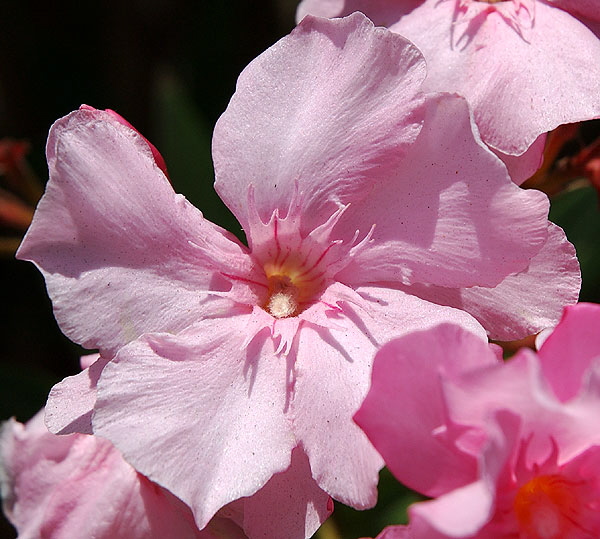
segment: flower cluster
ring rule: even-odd
[[[592,538],[600,535],[600,332],[600,305],[583,303],[567,308],[564,317],[536,354],[528,349],[521,350],[505,364],[485,342],[455,325],[441,325],[434,329],[405,336],[386,344],[376,355],[371,389],[356,417],[398,479],[434,500],[413,505],[410,509],[410,526],[388,528],[379,537],[441,538],[464,537]]]
[[[575,11],[559,2],[436,0],[421,2],[303,2],[298,12],[333,16],[363,8],[379,27],[360,12],[336,20],[306,15],[293,31],[257,58],[240,74],[236,91],[213,131],[214,188],[245,230],[247,245],[208,220],[171,186],[164,160],[153,145],[117,113],[84,106],[53,124],[46,144],[50,179],[17,255],[42,271],[60,328],[73,341],[100,352],[80,372],[53,386],[45,410],[46,432],[40,414],[25,426],[12,422],[4,428],[1,446],[5,511],[23,537],[72,537],[74,528],[94,537],[310,537],[333,510],[333,499],[362,510],[376,504],[378,474],[385,462],[406,485],[436,500],[413,507],[410,528],[386,530],[385,536],[458,537],[523,530],[533,537],[568,537],[575,528],[596,533],[597,480],[589,470],[596,462],[598,399],[592,359],[600,349],[568,350],[574,365],[558,361],[572,337],[573,319],[598,316],[592,305],[571,310],[537,355],[525,351],[504,366],[488,339],[516,340],[556,325],[565,306],[576,303],[581,280],[575,252],[562,230],[548,220],[548,199],[543,193],[518,186],[540,163],[545,133],[558,125],[600,116],[598,63],[555,53],[557,27],[599,59],[599,38],[579,19],[593,16],[584,1]],[[550,93],[546,70],[558,70],[563,97]]]

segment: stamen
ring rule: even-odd
[[[269,294],[266,309],[270,314],[276,318],[286,318],[296,315],[299,309],[298,297],[299,293],[297,288],[292,282],[288,276],[284,275],[274,275],[269,277]]]

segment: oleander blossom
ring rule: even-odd
[[[114,114],[85,107],[56,122],[48,139],[49,184],[17,256],[34,262],[44,274],[57,320],[68,337],[89,348],[100,348],[101,358],[81,374],[55,385],[47,405],[47,424],[54,433],[92,432],[110,440],[136,469],[189,504],[200,527],[230,501],[243,506],[243,528],[248,537],[309,537],[331,511],[330,496],[360,509],[374,504],[381,458],[352,419],[367,391],[375,349],[393,337],[450,320],[479,335],[525,335],[555,323],[562,305],[576,300],[580,280],[574,252],[561,230],[547,222],[547,199],[542,193],[521,190],[510,181],[502,164],[475,136],[465,100],[453,95],[421,93],[426,66],[418,50],[400,36],[376,27],[361,14],[334,21],[310,17],[244,69],[230,104],[216,125],[213,144],[217,191],[245,229],[249,247],[206,219],[171,187],[146,140]]]
[[[168,536],[186,539],[216,539],[220,537],[245,538],[240,528],[226,518],[215,518],[203,532],[196,527],[192,513],[182,502],[141,475],[125,462],[110,442],[91,435],[77,434],[58,436],[50,433],[44,425],[43,409],[24,425],[12,419],[4,423],[0,431],[0,474],[4,513],[16,528],[20,539],[91,537],[98,539],[163,539]]]
[[[334,18],[360,10],[377,24],[385,26],[414,42],[424,54],[429,69],[425,87],[432,91],[454,91],[466,97],[473,109],[475,119],[483,140],[500,155],[510,169],[513,180],[520,184],[535,171],[541,162],[545,133],[562,124],[597,118],[600,114],[598,91],[600,84],[600,41],[594,24],[600,21],[600,11],[597,5],[587,0],[424,0],[303,0],[298,9],[297,18],[301,19],[306,13]]]
[[[600,305],[579,304],[567,308],[561,321],[536,354],[528,349],[521,350],[506,364],[502,363],[484,341],[458,327],[446,325],[400,338],[384,346],[376,356],[371,389],[356,417],[399,480],[434,499],[409,507],[410,522],[408,527],[390,527],[377,537],[427,539],[449,538],[527,537],[549,539],[592,539],[600,535]],[[429,363],[423,369],[425,355]]]

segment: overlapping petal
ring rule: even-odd
[[[216,537],[208,530],[202,532],[195,526],[190,510],[171,494],[153,484],[128,465],[108,441],[85,435],[56,436],[48,432],[43,423],[43,410],[24,426],[13,420],[4,425],[0,442],[0,452],[3,481],[2,490],[5,512],[16,527],[21,539],[77,537],[95,537],[99,539],[160,539],[167,537],[209,539]]]
[[[200,212],[174,191],[154,160],[148,145],[137,132],[121,124],[105,111],[79,110],[56,122],[49,136],[47,151],[50,173],[50,180],[33,222],[18,252],[18,258],[34,261],[44,274],[56,317],[62,329],[70,338],[88,348],[100,348],[106,357],[113,355],[119,347],[149,331],[178,331],[207,315],[227,308],[225,301],[210,295],[210,291],[227,291],[232,285],[218,273],[219,269],[252,271],[245,249],[229,234],[204,219]]]
[[[98,381],[103,370],[109,360],[105,358],[98,358],[94,363],[79,373],[65,378],[51,389],[46,406],[45,419],[46,425],[50,431],[56,434],[68,434],[72,433],[93,434],[91,419],[96,400],[96,390]]]
[[[248,324],[249,314],[244,312],[221,319],[206,320],[177,335],[154,334],[143,337],[123,348],[105,368],[99,382],[93,425],[94,433],[113,440],[126,459],[152,480],[174,492],[193,509],[198,526],[203,527],[221,507],[238,498],[254,494],[276,473],[289,468],[291,450],[297,445],[289,422],[285,415],[287,379],[286,362],[275,357],[272,341],[261,331],[248,345],[244,345],[244,327]]]
[[[562,229],[549,222],[548,238],[544,246],[531,261],[527,270],[508,276],[498,286],[487,288],[478,286],[459,289],[417,285],[406,288],[408,292],[433,302],[451,306],[465,310],[474,316],[487,330],[490,338],[500,340],[516,340],[532,334],[541,329],[554,326],[560,318],[564,305],[577,303],[581,279],[574,246],[568,242]]]
[[[413,41],[422,51],[428,62],[428,87],[433,90],[456,91],[465,96],[473,108],[476,121],[484,141],[491,146],[507,154],[518,155],[523,154],[538,136],[560,125],[597,117],[600,113],[600,105],[596,97],[600,79],[600,69],[594,59],[600,57],[600,41],[585,25],[568,13],[536,0],[533,21],[511,24],[510,16],[511,2],[500,3],[493,12],[482,15],[488,9],[486,3],[470,2],[469,7],[473,14],[461,21],[455,10],[455,2],[439,2],[430,0],[419,5],[411,13],[400,18],[391,29]]]
[[[312,537],[321,524],[331,513],[333,509],[333,503],[330,497],[320,488],[312,477],[309,461],[302,449],[298,447],[293,450],[290,467],[286,471],[275,474],[263,488],[249,498],[242,500],[244,509],[243,528],[250,537],[267,537],[271,539],[285,539],[290,537],[290,530],[297,530],[300,537],[303,529],[305,538]]]
[[[362,198],[375,184],[389,176],[419,132],[422,116],[419,89],[425,75],[425,66],[420,52],[403,38],[373,27],[371,22],[359,14],[331,24],[324,20],[308,17],[290,34],[253,61],[240,75],[235,95],[215,127],[213,146],[217,191],[244,227],[248,225],[246,193],[250,184],[254,186],[257,211],[262,220],[266,223],[276,208],[284,215],[297,186],[303,198],[302,231],[307,232],[321,224],[320,215],[332,213],[340,205]]]
[[[373,287],[362,287],[355,292],[338,283],[329,288],[322,298],[323,303],[339,306],[340,315],[336,321],[338,327],[330,328],[309,324],[300,332],[295,366],[297,373],[294,395],[290,410],[295,432],[309,456],[314,477],[322,488],[344,503],[363,508],[372,505],[376,499],[375,487],[381,460],[363,434],[351,420],[367,392],[372,360],[378,347],[393,337],[440,323],[460,320],[461,324],[485,338],[482,329],[467,313],[428,303],[399,291]]]
[[[583,389],[586,373],[590,368],[594,360],[600,358],[600,305],[581,303],[576,306],[567,307],[560,322],[549,337],[545,340],[538,353],[544,375],[552,387],[554,394],[562,401],[566,401],[574,397]]]
[[[368,0],[334,1],[304,0],[298,10],[298,18],[308,13],[329,17],[346,15],[356,10],[363,12],[378,24],[384,25],[415,43],[423,53],[427,61],[428,72],[426,88],[433,91],[455,91],[466,97],[474,110],[475,118],[484,142],[500,152],[514,156],[521,156],[540,135],[560,125],[599,117],[600,111],[597,90],[600,84],[600,68],[595,60],[600,56],[600,41],[593,31],[576,17],[583,16],[598,20],[598,7],[593,1],[581,0],[574,2],[555,0],[529,2],[511,1],[495,3],[451,0],[402,0],[373,2]]]
[[[497,362],[494,353],[488,349],[486,340],[477,338],[454,325],[442,325],[426,332],[415,332],[393,340],[378,351],[372,376],[373,391],[369,392],[355,419],[381,454],[390,470],[406,485],[428,496],[436,496],[465,483],[465,478],[475,478],[477,462],[473,455],[457,452],[455,448],[442,429],[448,419],[441,385],[442,379],[452,379],[470,369]],[[461,354],[454,353],[461,346]]]
[[[392,178],[374,185],[369,197],[352,205],[336,227],[349,235],[357,229],[367,231],[376,223],[369,249],[362,250],[340,279],[351,284],[381,281],[393,281],[411,284],[416,282],[452,287],[495,286],[509,274],[526,269],[530,260],[546,241],[548,201],[545,195],[536,191],[522,191],[511,182],[502,163],[474,136],[466,102],[460,97],[441,94],[427,101],[427,115],[419,137]]]

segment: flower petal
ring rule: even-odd
[[[360,252],[340,277],[344,282],[358,284],[381,281],[417,282],[451,287],[494,286],[511,273],[524,270],[546,240],[548,201],[545,195],[536,191],[519,189],[508,177],[505,166],[472,134],[472,125],[466,102],[458,96],[440,94],[427,100],[427,115],[422,131],[394,177],[375,186],[367,199],[353,204],[341,218],[334,232],[348,240],[357,228],[365,233],[375,224],[371,244]]]
[[[600,306],[595,304],[581,303],[576,305],[566,307],[562,318],[559,324],[544,342],[539,351],[538,355],[545,377],[552,387],[556,396],[563,402],[575,397],[581,389],[585,374],[590,367],[593,359],[600,358]]]
[[[569,243],[560,227],[549,222],[548,239],[545,245],[532,260],[527,270],[507,277],[498,285],[490,288],[480,287],[457,289],[417,285],[405,288],[407,291],[429,301],[462,309],[474,316],[487,330],[491,339],[512,340],[519,339],[555,325],[561,316],[563,306],[577,302],[581,280],[579,268],[574,247]]]
[[[243,248],[232,240],[232,236],[203,219],[202,215],[181,196],[174,193],[169,183],[156,164],[148,145],[141,136],[103,111],[79,110],[56,122],[50,133],[47,149],[50,179],[31,226],[18,252],[19,258],[33,261],[44,274],[56,317],[63,331],[72,339],[88,348],[100,348],[104,356],[112,356],[119,347],[142,334],[153,330],[178,331],[203,317],[206,313],[224,308],[222,302],[209,295],[211,290],[225,291],[232,285],[218,273],[218,269],[250,266]]]
[[[373,184],[388,176],[418,134],[422,117],[419,89],[425,74],[425,66],[419,51],[404,39],[381,28],[377,28],[361,14],[354,14],[346,19],[330,20],[308,17],[288,36],[282,39],[251,63],[239,77],[236,93],[215,127],[213,146],[217,191],[246,230],[248,226],[246,194],[250,185],[254,185],[257,213],[266,223],[276,209],[284,216],[297,189],[303,198],[302,231],[308,232],[320,225],[322,216],[332,214],[340,205],[364,196]]]
[[[249,537],[266,537],[274,539],[284,539],[292,536],[310,538],[333,510],[333,503],[330,497],[319,487],[312,477],[308,459],[300,447],[293,449],[291,465],[287,470],[274,475],[263,488],[253,495],[244,500],[244,530]]]
[[[539,169],[543,162],[544,152],[547,135],[544,133],[538,137],[524,153],[518,156],[506,154],[494,149],[494,153],[503,161],[507,168],[511,179],[518,185],[520,185],[529,178]]]
[[[19,531],[19,537],[93,537],[99,539],[160,539],[167,537],[212,539],[212,533],[199,531],[188,508],[171,494],[148,481],[127,464],[108,441],[88,435],[55,436],[45,429],[42,410],[24,426],[12,420],[3,426],[0,442],[0,460],[2,464],[3,486],[2,492],[8,517]]]
[[[296,378],[294,395],[290,408],[295,434],[309,456],[313,476],[321,487],[336,499],[361,509],[374,504],[376,500],[376,487],[381,460],[364,434],[352,420],[368,390],[372,362],[376,349],[383,343],[398,335],[444,322],[457,321],[485,338],[483,330],[468,314],[449,308],[443,308],[395,290],[371,287],[360,288],[357,293],[339,284],[330,286],[320,300],[330,306],[338,305],[342,314],[335,320],[336,326],[327,328],[308,322],[299,332],[296,362]]]
[[[240,314],[217,320],[206,320],[178,335],[149,334],[125,346],[105,368],[98,384],[98,394],[93,423],[94,432],[111,440],[134,467],[154,481],[170,490],[192,508],[199,527],[203,527],[220,508],[236,499],[254,494],[276,473],[289,468],[291,451],[297,444],[284,413],[287,396],[286,363],[275,356],[272,342],[262,331],[244,347],[244,328],[250,315]]]
[[[476,460],[470,455],[460,452],[446,437],[443,431],[435,435],[436,431],[445,426],[447,417],[440,379],[453,378],[470,369],[497,362],[495,355],[488,347],[487,341],[453,324],[444,324],[426,331],[418,331],[393,340],[381,348],[375,358],[370,390],[355,418],[384,459],[391,472],[404,484],[428,496],[436,496],[474,480],[476,476]]]
[[[92,365],[76,375],[67,377],[53,387],[50,392],[46,408],[45,422],[50,432],[61,435],[75,433],[92,434],[92,415],[96,399],[96,391],[97,383],[104,368],[109,360],[104,358],[99,358]]]
[[[491,11],[486,3],[469,2],[471,13],[462,21],[456,19],[455,2],[427,0],[403,17],[391,29],[410,39],[423,51],[428,67],[427,89],[439,91],[455,91],[465,96],[474,110],[475,119],[484,142],[506,154],[522,155],[540,134],[547,132],[562,124],[595,118],[600,115],[600,101],[597,97],[600,84],[600,66],[596,60],[600,55],[600,42],[593,32],[569,13],[540,1],[535,2],[533,21],[524,22],[521,29],[507,14],[513,7],[511,2],[498,3]]]

